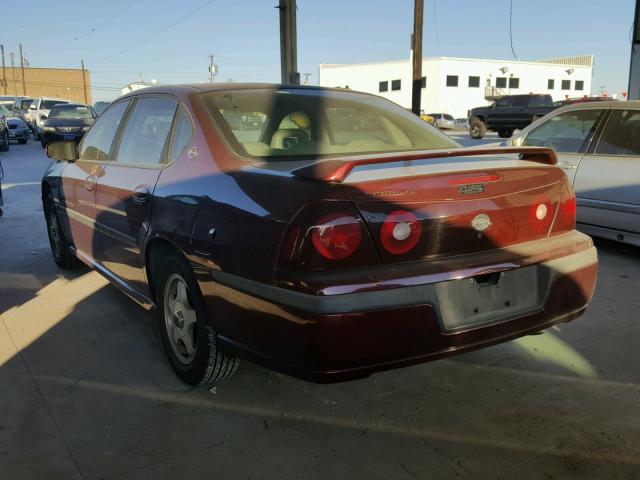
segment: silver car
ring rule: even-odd
[[[438,113],[429,113],[428,115],[434,118],[435,126],[441,129],[453,129],[455,125],[454,124],[454,118],[450,114]]]
[[[577,221],[580,229],[592,235],[640,246],[640,101],[575,103],[553,111],[514,135],[506,144],[512,146],[547,146],[556,150],[559,164],[573,184],[577,199]]]

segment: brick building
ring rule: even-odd
[[[46,96],[70,100],[75,102],[92,104],[90,74],[88,70],[84,70],[86,88],[83,82],[83,73],[81,69],[35,68],[29,67],[24,69],[24,83],[22,77],[22,69],[18,67],[13,68],[8,66],[3,69],[0,65],[0,95],[12,95],[32,97]]]

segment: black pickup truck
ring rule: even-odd
[[[529,94],[527,95],[512,95],[500,97],[492,105],[471,109],[468,115],[470,136],[475,139],[483,138],[487,131],[497,131],[500,138],[510,138],[514,130],[523,128],[556,108],[550,95],[540,94]]]

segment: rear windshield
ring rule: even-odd
[[[41,103],[40,108],[43,109],[50,109],[54,106],[60,104],[64,104],[68,103],[68,102],[60,100],[43,100]]]
[[[306,159],[331,156],[332,157],[371,153],[453,148],[460,146],[436,129],[396,104],[379,97],[350,92],[304,89],[258,89],[203,93],[203,100],[221,130],[232,147],[242,156],[254,159],[268,161]]]
[[[48,118],[73,118],[86,119],[93,118],[93,114],[89,108],[85,106],[70,105],[68,106],[58,106],[53,108],[50,113]]]

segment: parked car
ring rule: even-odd
[[[529,148],[462,149],[449,137],[392,102],[376,96],[346,90],[315,87],[220,83],[145,88],[121,97],[104,110],[78,146],[71,141],[49,143],[46,154],[54,159],[42,178],[43,205],[53,257],[61,268],[70,268],[78,259],[98,271],[137,302],[155,311],[165,351],[175,372],[187,383],[198,384],[221,380],[235,371],[238,356],[310,381],[329,382],[364,377],[374,372],[419,363],[512,339],[577,317],[585,310],[594,289],[598,259],[590,237],[575,231],[575,199],[563,171],[556,167],[552,149]],[[251,132],[237,120],[238,115],[263,119]]]
[[[29,124],[29,107],[33,102],[33,98],[24,97],[20,97],[15,99],[13,105],[13,112],[26,123]]]
[[[10,147],[9,136],[7,121],[6,115],[5,113],[5,109],[0,108],[0,151],[8,151]]]
[[[104,101],[96,101],[93,106],[94,110],[98,116],[107,106],[108,106],[110,102]]]
[[[522,129],[556,108],[550,95],[534,94],[527,95],[511,95],[498,98],[495,102],[488,106],[475,108],[469,111],[469,130],[471,138],[480,139],[484,137],[487,131],[497,131],[500,138],[510,138],[515,129]]]
[[[454,124],[454,119],[452,115],[441,113],[430,113],[429,116],[434,118],[435,126],[441,129],[453,129],[455,125]]]
[[[6,120],[8,137],[9,141],[16,141],[21,144],[26,144],[29,136],[30,131],[25,122],[12,111],[8,109],[3,105],[0,105],[0,110],[2,110]]]
[[[514,136],[507,144],[522,146],[546,146],[556,150],[559,161],[558,165],[563,168],[577,196],[577,221],[580,229],[592,235],[640,246],[640,101],[583,103],[582,102],[560,108]]]
[[[28,118],[34,133],[35,140],[41,140],[42,127],[42,123],[49,114],[51,108],[56,105],[71,103],[70,101],[48,97],[38,97],[40,98],[35,98],[29,108],[29,116]]]
[[[44,149],[51,142],[63,140],[71,140],[78,143],[89,129],[97,116],[93,108],[82,104],[60,104],[55,106],[51,109],[48,117],[43,121],[42,126],[41,143]]]
[[[8,106],[12,106],[14,102],[16,97],[12,96],[0,96],[0,105]]]
[[[468,130],[469,128],[469,123],[467,118],[456,118],[454,121],[454,128],[457,129],[464,130]]]
[[[582,97],[570,98],[563,100],[554,102],[554,107],[559,107],[569,105],[576,103],[592,102],[605,101],[617,101],[607,96],[584,96]]]

